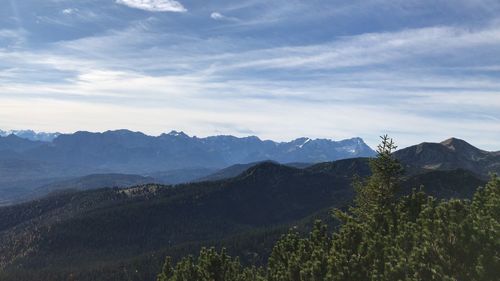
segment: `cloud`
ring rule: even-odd
[[[15,30],[4,29],[0,29],[0,38],[17,38],[19,35],[19,33]]]
[[[67,8],[63,10],[62,9],[62,13],[65,15],[71,15],[77,12],[79,10],[75,8]]]
[[[173,0],[116,0],[116,3],[122,4],[132,8],[140,9],[153,12],[186,12],[187,10],[180,2]]]
[[[239,19],[234,17],[229,17],[222,14],[218,12],[212,12],[210,16],[212,19],[217,20],[235,21],[239,21]]]
[[[224,17],[223,15],[217,12],[213,12],[211,15],[211,18],[216,20],[223,19]]]
[[[26,40],[27,32],[23,29],[14,29],[16,30],[8,29],[0,29],[0,51],[3,46],[12,47],[18,47],[22,45]]]
[[[156,134],[171,128],[180,129],[200,135],[209,135],[215,133],[245,134],[233,128],[247,128],[263,138],[286,140],[300,136],[345,138],[357,135],[364,137],[370,144],[377,144],[376,135],[387,132],[396,137],[401,146],[412,144],[419,141],[442,140],[452,135],[469,139],[482,146],[498,149],[500,142],[496,141],[500,127],[500,100],[495,92],[487,89],[500,89],[499,81],[481,81],[474,77],[463,79],[419,74],[415,75],[390,72],[380,73],[370,71],[341,75],[332,74],[309,81],[295,81],[265,80],[249,77],[238,79],[225,76],[221,82],[218,75],[204,75],[200,73],[192,73],[184,75],[150,75],[131,70],[110,70],[108,66],[96,61],[94,65],[85,65],[92,61],[62,56],[49,57],[45,55],[29,56],[20,53],[18,58],[52,67],[65,67],[77,73],[68,83],[35,81],[32,85],[25,83],[0,83],[0,120],[15,120],[16,127],[69,131],[77,129],[100,130],[124,127]],[[447,92],[438,88],[450,86],[472,89]],[[221,120],[231,120],[230,126],[220,127]],[[110,115],[106,122],[101,122],[106,114]],[[480,134],[485,142],[477,141]],[[59,107],[72,110],[57,111]],[[40,69],[36,64],[28,68]],[[36,105],[36,109],[25,104]],[[153,59],[143,63],[153,63]]]
[[[459,62],[461,55],[463,60],[470,58],[464,50],[468,49],[472,51],[478,47],[488,48],[500,45],[500,28],[495,27],[473,30],[451,27],[430,27],[426,28],[411,29],[393,32],[375,33],[368,33],[340,38],[332,42],[314,45],[286,47],[255,51],[246,54],[243,58],[248,58],[239,62],[234,59],[232,64],[226,67],[230,68],[293,69],[326,70],[340,69],[352,67],[370,66],[393,63],[412,59],[412,64],[418,64],[418,60],[413,60],[419,57],[423,64],[429,63],[425,59],[433,58],[442,61],[449,59]],[[461,53],[456,57],[450,57],[450,53]],[[248,59],[251,55],[255,55],[255,59]]]

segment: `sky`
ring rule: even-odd
[[[389,134],[401,148],[424,141],[437,142],[454,136],[486,150],[500,151],[500,0],[244,0],[0,0],[0,130],[31,129],[42,131],[70,133],[78,130],[99,131],[124,128],[156,135],[173,130],[181,130],[196,136],[227,134],[239,136],[255,135],[261,138],[284,141],[302,137],[338,139],[360,137],[374,147],[382,134]]]

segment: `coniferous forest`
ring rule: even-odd
[[[292,229],[275,244],[266,266],[243,265],[239,258],[229,256],[225,249],[203,248],[197,256],[187,256],[175,262],[168,256],[158,277],[157,281],[244,281],[248,280],[287,281],[315,281],[330,280],[341,281],[364,280],[403,280],[407,281],[428,280],[460,280],[481,281],[498,280],[500,273],[500,179],[493,174],[486,185],[477,189],[472,199],[437,199],[416,188],[410,194],[402,196],[398,193],[403,169],[392,153],[396,147],[391,139],[384,135],[377,151],[377,157],[370,160],[371,176],[365,179],[357,179],[353,184],[356,194],[353,206],[345,210],[333,210],[332,215],[337,223],[332,229],[318,220],[308,235],[303,235]]]

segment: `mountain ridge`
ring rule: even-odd
[[[163,173],[163,178],[172,180],[172,184],[194,175],[205,176],[211,172],[231,165],[270,160],[282,163],[295,162],[316,163],[354,157],[374,155],[374,151],[359,138],[337,141],[322,139],[313,140],[301,138],[287,142],[276,142],[268,140],[262,140],[254,136],[240,138],[232,136],[191,137],[182,132],[175,131],[157,136],[149,136],[143,133],[123,129],[96,133],[84,131],[59,135],[50,142],[32,141],[13,135],[0,138],[0,198],[3,190],[22,180],[28,179],[37,180],[44,180],[79,177],[91,174],[109,174],[113,173],[142,175]],[[167,171],[184,171],[188,172],[188,176],[175,176]],[[31,186],[23,188],[28,190]]]
[[[36,132],[33,130],[9,130],[5,131],[0,129],[0,136],[4,137],[10,135],[15,135],[21,138],[33,141],[51,142],[52,141],[62,133],[60,133]]]
[[[426,142],[411,146],[394,152],[394,156],[400,161],[409,172],[414,174],[419,172],[419,170],[450,170],[461,169],[468,170],[478,175],[484,179],[488,177],[490,173],[500,173],[500,153],[482,150],[461,139],[455,138],[450,138],[439,143]]]
[[[140,273],[133,280],[151,280],[158,271],[164,255],[180,256],[195,252],[202,246],[208,246],[217,241],[239,255],[262,261],[262,256],[267,256],[269,249],[258,245],[274,241],[291,226],[303,228],[303,223],[310,225],[316,217],[327,218],[330,208],[343,208],[349,206],[354,194],[351,184],[354,175],[366,176],[369,171],[369,158],[356,158],[318,164],[302,169],[292,167],[268,161],[256,164],[234,178],[172,186],[150,184],[121,189],[106,188],[94,190],[64,192],[23,204],[0,208],[0,263],[0,271],[15,273],[9,280],[29,280],[30,272],[36,277],[42,271],[53,280],[66,280],[76,267],[81,268],[82,280],[92,280],[102,269],[91,263],[87,263],[89,256],[107,266],[111,276],[115,276],[123,264],[137,267]],[[408,177],[402,184],[402,192],[406,193],[424,182],[426,191],[439,197],[468,197],[484,181],[463,170],[447,171],[436,170]],[[256,252],[249,253],[249,249],[261,249]],[[238,236],[238,241],[227,240]],[[269,233],[271,229],[280,230]],[[16,279],[15,276],[27,278]]]
[[[188,182],[210,181],[234,177],[260,162],[269,160],[268,155],[263,153],[262,160],[227,165],[224,158],[229,159],[234,156],[235,147],[242,141],[250,148],[240,153],[256,156],[251,152],[260,149],[260,143],[265,147],[275,147],[279,144],[271,141],[263,141],[254,136],[239,138],[232,136],[217,136],[204,138],[190,137],[186,133],[174,131],[157,137],[150,137],[140,132],[132,132],[128,130],[118,130],[101,133],[79,132],[72,135],[62,135],[52,143],[26,140],[14,135],[0,138],[0,176],[0,205],[6,205],[18,200],[24,200],[42,195],[35,188],[53,183],[57,184],[65,179],[78,179],[87,175],[104,174],[124,174],[151,177],[156,183],[171,184],[180,184]],[[428,171],[464,169],[470,171],[485,180],[491,172],[500,173],[500,153],[484,151],[458,138],[450,138],[439,143],[426,142],[398,150],[394,154],[412,175]],[[160,163],[164,160],[170,163],[181,163],[184,151],[190,157],[195,156],[200,147],[207,143],[212,146],[217,144],[219,150],[202,154],[204,159],[218,161],[219,165],[208,167],[198,166],[171,170]],[[284,152],[309,145],[314,141],[308,138],[299,138],[285,144]],[[123,169],[129,162],[142,161],[143,165],[132,169]],[[299,167],[314,166],[315,162],[292,164],[276,161],[287,165]],[[167,143],[164,151],[154,143],[157,138]],[[157,155],[156,151],[163,153],[160,160],[147,157]],[[98,149],[87,151],[86,146],[92,146],[99,143]],[[56,153],[50,153],[59,142],[63,144],[61,149],[56,149]],[[344,141],[362,142],[361,138],[353,138]],[[144,155],[144,147],[154,147],[153,151],[148,149]],[[320,158],[319,163],[324,166],[328,164]],[[97,187],[106,187],[104,180]],[[179,147],[181,149],[173,152],[172,147]],[[116,158],[109,166],[110,158]],[[203,165],[198,160],[195,165]],[[153,169],[165,169],[157,172]],[[27,177],[32,182],[25,182]],[[26,152],[30,156],[24,158]],[[130,151],[128,155],[123,151]],[[80,166],[79,161],[85,164]]]

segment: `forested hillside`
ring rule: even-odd
[[[216,181],[170,186],[152,184],[122,189],[106,189],[60,192],[36,201],[0,208],[0,274],[1,280],[38,280],[67,280],[71,277],[77,280],[154,280],[167,254],[176,262],[184,256],[197,253],[202,247],[214,246],[227,249],[227,253],[239,257],[239,261],[245,265],[265,266],[275,244],[283,233],[292,228],[298,239],[310,231],[317,219],[329,224],[328,231],[332,231],[338,226],[340,221],[330,216],[330,211],[335,208],[347,211],[354,199],[355,191],[352,187],[353,179],[363,179],[362,186],[373,177],[369,158],[359,158],[319,164],[301,169],[270,162],[259,163],[233,178]],[[466,170],[435,170],[413,175],[401,175],[397,197],[408,196],[413,188],[420,188],[438,198],[471,198],[477,187],[487,183],[475,174]]]
[[[486,186],[478,190],[471,201],[458,199],[440,200],[415,190],[408,195],[398,198],[397,193],[400,186],[402,167],[391,155],[394,146],[391,140],[384,138],[377,158],[371,161],[372,176],[365,181],[359,181],[355,183],[357,193],[354,206],[345,211],[336,210],[334,216],[342,225],[332,233],[318,220],[309,236],[303,237],[292,230],[275,244],[267,265],[263,267],[252,267],[242,266],[239,259],[228,256],[224,249],[220,253],[213,248],[201,250],[198,257],[189,256],[174,264],[168,256],[157,280],[162,281],[307,281],[334,280],[342,281],[363,280],[453,280],[490,281],[497,280],[500,275],[500,181],[495,175]]]

